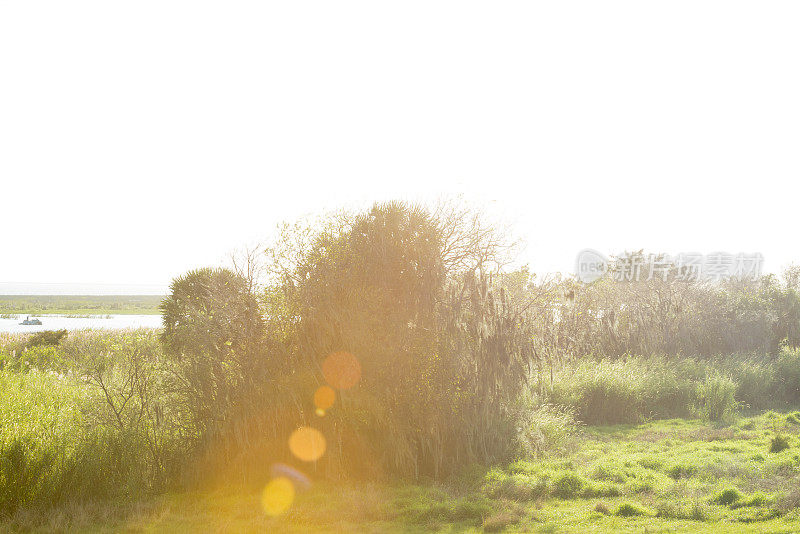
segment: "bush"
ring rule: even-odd
[[[703,384],[699,386],[698,397],[698,414],[705,419],[712,421],[720,421],[729,419],[736,412],[737,404],[735,398],[736,386],[735,382],[729,377],[714,372],[707,378]]]
[[[777,453],[790,448],[790,443],[788,437],[781,434],[777,434],[771,439],[769,451],[772,453]]]
[[[729,421],[741,405],[763,408],[768,406],[785,407],[787,403],[796,403],[795,380],[800,381],[800,350],[786,350],[775,356],[731,356],[706,360],[690,358],[632,357],[617,361],[588,359],[566,365],[554,375],[552,387],[537,394],[544,402],[574,410],[577,419],[585,424],[598,425],[641,422],[654,418],[683,418],[695,415],[710,421]]]
[[[537,407],[524,409],[520,417],[520,430],[517,436],[517,448],[521,457],[537,457],[553,452],[561,452],[565,449],[576,432],[578,425],[571,409],[545,404]]]
[[[62,329],[55,331],[45,331],[37,333],[31,335],[26,344],[27,348],[43,345],[52,346],[56,346],[60,344],[61,340],[67,335],[67,329]]]
[[[552,486],[552,492],[555,496],[566,499],[578,497],[588,482],[582,477],[573,473],[565,473],[554,480]]]
[[[634,503],[627,502],[620,505],[615,513],[615,515],[622,517],[629,517],[649,515],[650,512],[646,509]]]
[[[611,512],[607,504],[598,501],[593,510],[604,515],[609,515]]]
[[[775,373],[777,386],[777,396],[787,404],[797,406],[800,402],[800,349],[797,348],[792,350],[786,349],[781,352],[775,363]]]
[[[738,502],[742,499],[742,495],[738,488],[733,487],[729,487],[722,490],[714,497],[713,502],[720,505],[726,506],[730,506]]]
[[[0,513],[10,514],[16,511],[19,507],[36,503],[48,480],[48,476],[53,466],[55,459],[51,453],[38,447],[35,441],[15,437],[10,443],[4,444],[0,450]]]

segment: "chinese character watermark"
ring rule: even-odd
[[[640,253],[626,254],[610,259],[598,251],[591,249],[584,249],[577,255],[575,272],[578,279],[583,282],[590,283],[608,274],[613,280],[629,282],[658,279],[666,281],[670,278],[685,281],[699,281],[704,280],[717,282],[730,278],[737,278],[747,280],[756,280],[760,277],[763,264],[763,256],[759,253],[744,253],[732,254],[724,252],[716,252],[705,255],[698,253],[681,253],[675,256],[664,254],[645,254]]]

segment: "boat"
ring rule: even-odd
[[[28,317],[20,323],[18,324],[23,325],[42,325],[42,323],[39,319],[35,318],[31,319],[29,315]]]

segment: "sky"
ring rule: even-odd
[[[276,224],[343,208],[358,209],[388,198],[430,203],[459,197],[511,229],[525,243],[518,260],[537,272],[573,271],[577,251],[589,247],[608,254],[637,249],[663,253],[760,252],[770,273],[799,260],[797,210],[800,170],[800,3],[794,2],[417,2],[217,2],[189,1],[85,2],[0,1],[0,188],[3,246],[0,255],[0,293],[150,293],[163,291],[172,278],[192,268],[225,263],[233,250],[274,235]]]

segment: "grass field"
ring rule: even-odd
[[[445,484],[362,483],[321,483],[298,495],[288,513],[272,519],[261,510],[259,491],[228,489],[204,492],[175,493],[137,504],[65,507],[40,515],[27,511],[5,521],[0,527],[8,531],[163,532],[484,532],[495,531],[522,532],[800,532],[800,412],[779,413],[771,411],[723,425],[676,419],[643,424],[585,428],[571,440],[563,454],[535,460],[518,461],[495,469],[466,469],[465,474]],[[788,447],[777,452],[773,443],[777,434],[788,437]]]
[[[164,296],[159,295],[51,295],[2,295],[0,299],[0,315],[43,314],[90,315],[134,314],[160,314],[159,306]]]

